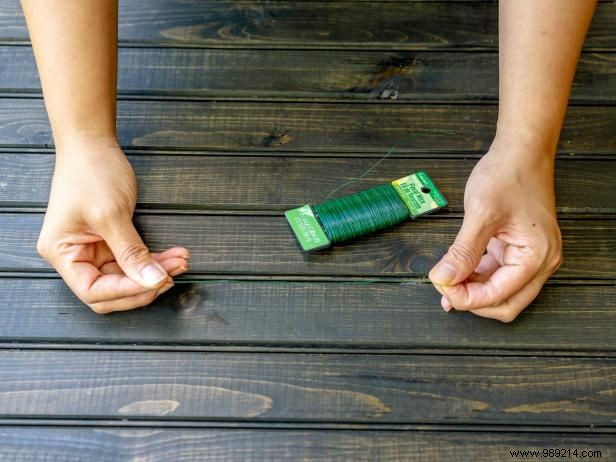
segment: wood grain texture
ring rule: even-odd
[[[554,350],[565,351],[616,352],[613,334],[616,329],[616,289],[614,285],[576,286],[546,285],[537,300],[513,323],[508,325],[460,312],[445,313],[440,307],[440,297],[430,284],[350,282],[216,281],[189,283],[181,281],[170,291],[145,309],[104,316],[96,315],[74,297],[61,280],[0,278],[0,339],[5,342],[55,342],[117,344],[304,346],[420,349],[424,348],[505,349],[525,351]]]
[[[480,424],[615,425],[616,359],[513,357],[475,357],[416,355],[358,355],[201,353],[62,351],[0,351],[0,414],[6,418],[33,416],[120,418],[168,418],[266,420],[291,420],[341,422],[455,423]]]
[[[408,277],[425,276],[454,240],[461,223],[460,219],[426,218],[406,222],[400,226],[358,239],[322,252],[307,254],[301,251],[283,216],[171,215],[144,215],[138,217],[136,222],[143,238],[153,251],[159,251],[176,245],[187,246],[191,252],[191,270],[195,273],[346,276],[385,276]],[[565,260],[556,275],[561,278],[615,278],[616,266],[613,256],[616,251],[616,220],[561,220]],[[50,267],[36,254],[35,245],[43,216],[39,214],[22,214],[0,213],[0,270],[46,270]]]
[[[497,47],[497,2],[491,2],[368,2],[335,1],[331,2],[293,2],[148,0],[140,2],[126,0],[120,3],[120,40],[127,42],[166,42],[174,45],[288,47],[359,47],[364,46],[406,49],[473,47],[493,49]],[[616,14],[616,7],[612,1],[599,4],[586,44],[587,48],[612,48],[616,46],[616,40],[613,33]],[[0,40],[25,40],[28,36],[18,0],[3,0],[0,4]]]
[[[616,446],[613,435],[567,435],[552,433],[521,434],[504,432],[494,433],[466,432],[327,431],[257,430],[207,430],[187,429],[183,430],[107,428],[59,428],[7,427],[0,429],[0,456],[4,462],[80,462],[84,460],[94,460],[101,462],[168,461],[183,462],[248,461],[299,460],[307,462],[356,462],[395,461],[466,462],[470,460],[481,462],[511,461],[510,451],[580,447],[578,452],[592,450],[601,452],[601,461],[616,458]]]
[[[281,98],[396,99],[417,101],[432,100],[496,100],[498,90],[498,58],[496,53],[440,52],[394,52],[307,50],[301,52],[284,50],[266,50],[147,48],[121,48],[119,52],[119,77],[118,86],[120,95],[149,95],[218,96],[253,98]],[[571,102],[616,102],[616,55],[612,53],[586,53],[581,57],[571,96]],[[40,83],[30,47],[0,46],[0,92],[40,91]]]
[[[167,101],[121,101],[118,106],[118,127],[121,144],[129,148],[173,148],[283,152],[293,151],[310,152],[384,152],[401,138],[416,134],[400,147],[399,152],[453,152],[460,154],[488,150],[494,135],[496,116],[496,105],[442,105],[334,103],[230,102],[203,101],[195,102]],[[582,106],[569,109],[558,148],[559,152],[573,154],[595,154],[616,153],[616,106]],[[48,147],[54,143],[42,100],[5,98],[0,107],[0,145]]]
[[[322,201],[328,192],[364,172],[375,162],[374,158],[293,157],[291,153],[287,156],[265,157],[235,156],[187,156],[179,154],[171,155],[138,155],[128,156],[135,169],[139,183],[138,207],[203,210],[253,210],[281,211],[307,203],[314,204]],[[616,214],[616,192],[613,187],[616,176],[616,162],[595,160],[559,160],[556,164],[556,187],[558,211],[564,213]],[[361,182],[350,185],[339,193],[347,194],[388,182],[417,170],[425,170],[431,175],[449,202],[447,212],[463,212],[463,197],[465,184],[476,160],[410,159],[389,158]],[[48,154],[0,153],[0,206],[27,206],[44,207],[47,202],[54,166],[54,156]]]

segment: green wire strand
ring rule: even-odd
[[[392,184],[385,184],[362,191],[358,193],[337,198],[315,205],[312,208],[320,222],[327,237],[334,243],[342,242],[398,224],[410,217],[409,210],[395,189]]]
[[[414,132],[412,135],[408,135],[399,139],[387,152],[368,169],[357,178],[353,178],[331,191],[324,199],[327,200],[337,192],[345,188],[351,184],[362,181],[365,177],[375,169],[392,154],[394,153],[398,146],[407,140],[417,135]]]

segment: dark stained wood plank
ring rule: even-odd
[[[19,0],[0,0],[0,39],[9,41],[16,40],[21,40],[28,39],[29,36],[25,21]]]
[[[495,100],[498,92],[498,56],[494,53],[400,52],[340,51],[235,50],[189,49],[165,48],[121,48],[119,55],[119,94],[254,97],[281,97],[369,99],[390,98],[419,101],[426,100]],[[572,102],[616,102],[616,55],[612,53],[586,53],[581,58],[571,97]],[[40,91],[40,84],[30,47],[0,46],[0,91]]]
[[[454,152],[458,154],[487,150],[493,138],[496,118],[496,106],[476,105],[416,105],[412,104],[332,103],[231,102],[121,101],[118,106],[118,123],[120,140],[124,146],[136,148],[176,148],[223,150],[327,152],[335,151],[383,153],[398,140],[416,133],[399,148],[400,152]],[[559,153],[588,154],[616,153],[616,107],[585,106],[570,107],[559,145]],[[53,141],[42,99],[0,99],[0,144],[12,146],[50,146]]]
[[[170,460],[181,462],[246,461],[299,460],[307,462],[337,462],[412,461],[489,462],[508,461],[512,459],[510,451],[529,450],[540,451],[559,448],[578,448],[578,455],[583,451],[600,451],[602,461],[616,458],[616,443],[613,435],[540,433],[487,432],[369,431],[356,432],[350,431],[170,429],[146,429],[120,428],[6,427],[0,429],[0,457],[7,462],[19,461],[24,462],[34,461],[61,462],[92,460],[99,462],[117,462],[141,460]]]
[[[171,215],[144,215],[137,218],[137,224],[146,243],[155,251],[177,245],[187,246],[191,252],[191,270],[196,273],[346,276],[385,276],[408,277],[425,276],[453,241],[461,223],[459,219],[426,218],[406,222],[400,226],[317,253],[306,254],[301,251],[283,216]],[[616,268],[613,256],[616,252],[616,220],[561,220],[565,260],[556,277],[565,278],[615,278]],[[0,270],[45,270],[50,267],[36,254],[35,245],[43,216],[39,214],[20,214],[0,213]]]
[[[392,52],[308,50],[264,50],[148,48],[121,48],[119,55],[119,94],[174,94],[204,96],[266,97],[387,98],[396,93],[397,99],[493,99],[497,91],[497,56],[493,53],[466,53]],[[0,59],[4,64],[0,77],[0,89],[41,91],[31,47],[0,46]],[[610,54],[599,54],[593,69],[600,75],[610,73]],[[607,75],[607,80],[598,78],[598,83],[605,86],[605,93],[612,92]],[[593,83],[582,86],[580,90],[592,92]],[[603,56],[606,64],[601,66]]]
[[[616,287],[609,285],[578,286],[550,285],[545,287],[535,302],[513,323],[508,325],[460,312],[445,313],[440,306],[440,295],[428,284],[409,284],[356,282],[212,281],[193,283],[178,282],[175,287],[147,308],[105,316],[96,315],[74,297],[61,280],[0,278],[0,342],[68,342],[109,344],[222,345],[300,346],[422,349],[427,348],[500,349],[526,351],[542,350],[616,352]]]
[[[328,192],[365,171],[375,162],[375,158],[338,158],[218,156],[187,156],[176,154],[172,156],[160,155],[153,156],[143,155],[129,156],[139,180],[139,207],[215,210],[221,209],[282,211],[306,203],[314,204],[322,201]],[[616,162],[595,160],[559,160],[556,164],[558,210],[562,213],[616,214],[616,192],[613,187],[616,176]],[[430,173],[449,201],[448,212],[462,212],[465,183],[476,160],[420,159],[407,159],[389,158],[360,183],[352,184],[340,193],[347,194],[388,182],[417,170],[425,170]],[[7,153],[0,156],[0,206],[46,206],[54,165],[54,155],[40,154]]]
[[[492,48],[497,47],[497,2],[456,3],[448,2],[350,2],[344,1],[322,2],[190,1],[151,0],[139,2],[124,0],[120,6],[120,40],[127,42],[164,42],[176,45],[286,47],[374,47],[408,49],[469,47]],[[587,48],[616,47],[616,39],[613,33],[616,15],[616,7],[613,2],[602,2],[599,6],[588,36]],[[18,0],[3,0],[0,4],[0,40],[25,40],[28,36]]]
[[[4,350],[0,352],[0,414],[6,418],[34,416],[40,417],[155,418],[228,419],[237,420],[425,423],[591,425],[613,426],[616,415],[616,402],[613,398],[616,378],[616,359],[517,357],[482,356],[289,354],[266,354],[169,352]]]
[[[189,2],[150,0],[138,5],[128,1],[122,2],[120,13],[120,39],[126,41],[161,41],[179,43],[196,43],[204,45],[306,45],[355,46],[362,45],[401,46],[496,46],[497,11],[493,3],[479,8],[461,4],[455,8],[446,3],[416,3],[385,5],[379,3],[321,2],[277,2],[265,4],[256,2]],[[18,39],[28,38],[17,1],[4,0],[0,16],[0,28],[3,38]],[[440,19],[430,21],[430,17]]]

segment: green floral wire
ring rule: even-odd
[[[333,243],[343,242],[370,233],[396,225],[409,218],[410,214],[407,207],[395,189],[392,184],[383,184],[354,194],[330,200],[312,207],[323,228],[326,235]]]
[[[410,217],[410,212],[392,184],[384,184],[350,195],[328,200],[332,195],[351,184],[361,181],[393,153],[399,145],[420,133],[456,134],[456,133],[442,130],[414,129],[414,133],[401,138],[376,162],[357,178],[353,178],[330,192],[322,203],[312,206],[314,212],[328,238],[334,243],[346,241],[372,232],[390,227],[402,222]]]

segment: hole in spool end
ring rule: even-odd
[[[424,185],[421,189],[422,193],[427,194],[429,194],[431,191],[431,189],[425,186]]]

